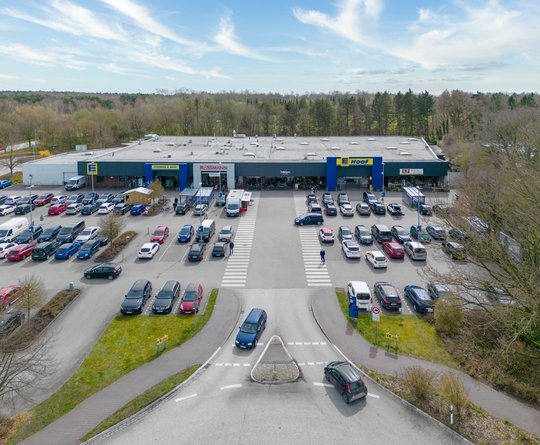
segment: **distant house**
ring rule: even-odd
[[[152,190],[144,187],[138,187],[124,192],[125,198],[125,202],[132,205],[137,204],[151,204],[152,198],[151,199]]]

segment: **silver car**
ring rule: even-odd
[[[344,253],[347,258],[354,259],[359,259],[363,256],[359,246],[357,242],[353,240],[345,240],[343,241],[342,242],[342,248]]]
[[[230,242],[232,239],[234,233],[233,231],[233,227],[231,226],[224,226],[220,231],[218,237],[218,241],[226,242]]]
[[[197,204],[195,207],[193,212],[194,216],[200,216],[206,214],[207,209],[208,211],[208,206],[205,204]]]

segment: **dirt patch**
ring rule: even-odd
[[[137,236],[137,232],[133,231],[126,231],[121,234],[111,242],[109,246],[100,254],[96,257],[94,261],[98,263],[111,261]]]

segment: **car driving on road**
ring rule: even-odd
[[[166,226],[158,226],[151,235],[150,242],[156,242],[160,244],[163,244],[166,239],[169,235],[169,228]]]
[[[101,278],[105,278],[111,280],[118,277],[121,273],[122,269],[120,265],[115,263],[102,263],[93,266],[89,268],[84,271],[84,276],[86,279]]]
[[[332,361],[324,368],[324,375],[327,380],[332,383],[346,403],[350,403],[355,400],[365,398],[367,395],[367,388],[362,378],[360,373],[357,369],[347,362],[341,361]]]

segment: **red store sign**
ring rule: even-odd
[[[228,166],[227,165],[211,164],[206,164],[204,165],[200,165],[200,170],[203,171],[226,171],[228,170]]]

